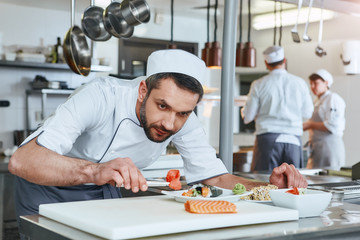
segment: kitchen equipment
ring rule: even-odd
[[[67,89],[68,87],[66,82],[64,81],[48,81],[44,76],[36,75],[34,79],[30,84],[33,90],[34,89]]]
[[[250,39],[251,29],[251,8],[250,4],[251,2],[252,1],[248,0],[248,40],[245,44],[241,54],[241,60],[240,65],[246,67],[256,67],[256,50],[253,46],[253,44]]]
[[[111,36],[109,32],[107,32],[104,26],[103,19],[103,15],[104,9],[98,6],[94,6],[94,0],[91,0],[91,5],[85,9],[85,10],[82,16],[82,28],[86,36],[95,41],[105,41],[111,38]]]
[[[113,0],[110,4],[105,10],[103,14],[103,19],[105,28],[109,33],[115,37],[120,38],[127,38],[131,37],[134,31],[134,26],[129,25],[124,18],[121,12],[122,4],[116,1],[117,0]]]
[[[269,193],[272,200],[275,206],[284,207],[299,210],[299,218],[319,216],[328,206],[332,197],[332,194],[327,192],[321,191],[316,190],[306,189],[304,194],[295,195],[290,193],[285,192],[291,189],[279,189],[275,190],[270,190]]]
[[[242,56],[241,55],[244,47],[242,41],[242,12],[243,0],[240,0],[239,20],[239,42],[237,43],[236,54],[236,66],[241,66],[241,60]]]
[[[72,71],[76,73],[84,76],[88,76],[90,72],[91,64],[91,53],[88,46],[85,35],[82,31],[78,26],[74,25],[75,13],[75,0],[71,0],[71,26],[67,33],[66,33],[63,45],[64,55],[66,61]]]
[[[310,14],[311,14],[311,10],[313,2],[313,0],[310,0],[309,5],[308,16],[307,21],[305,27],[304,33],[303,36],[303,40],[306,41],[311,41],[311,39],[307,34],[309,22]]]
[[[170,183],[169,182],[161,181],[154,181],[148,180],[147,183],[148,187],[154,187],[161,186],[159,187],[164,186],[169,186]],[[121,187],[124,187],[124,185],[121,185]]]
[[[134,26],[138,25],[142,23],[146,23],[149,22],[150,18],[150,10],[149,6],[145,0],[124,0],[121,4],[121,14],[129,25]]]
[[[300,39],[297,28],[298,22],[299,17],[301,8],[302,6],[302,0],[299,0],[298,3],[298,9],[296,22],[294,27],[291,31],[292,38],[294,42],[299,43],[300,43]]]
[[[298,211],[290,209],[276,207],[264,204],[254,203],[242,201],[235,203],[239,212],[235,214],[192,214],[185,211],[183,203],[176,202],[171,198],[167,196],[152,196],[148,197],[143,197],[85,201],[49,204],[41,204],[38,212],[42,215],[62,223],[99,236],[104,238],[115,239],[124,239],[159,235],[180,232],[193,231],[205,229],[228,227],[261,223],[287,221],[298,219]]]
[[[326,56],[327,53],[326,52],[320,45],[321,45],[322,38],[323,26],[323,0],[321,2],[321,11],[319,27],[318,44],[315,50],[316,55],[320,57],[325,56]]]

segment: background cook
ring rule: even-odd
[[[345,149],[343,139],[342,137],[345,129],[345,111],[346,105],[343,99],[336,93],[332,92],[329,90],[333,82],[333,78],[331,74],[324,69],[320,69],[309,76],[311,90],[316,97],[317,97],[314,102],[315,109],[311,119],[303,124],[303,130],[310,130],[309,139],[310,154],[307,165],[307,168],[322,168],[339,170],[345,163]]]

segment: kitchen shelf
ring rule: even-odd
[[[50,63],[29,62],[19,61],[10,61],[0,60],[0,66],[3,67],[17,67],[26,68],[45,69],[65,70],[70,70],[69,66],[67,64],[63,63],[58,64]],[[93,65],[91,67],[91,71],[96,72],[108,72],[112,70],[111,66]]]
[[[46,118],[45,113],[47,99],[48,95],[70,95],[75,90],[71,89],[38,89],[34,90],[26,90],[26,129],[29,133],[30,129],[29,116],[29,96],[33,94],[41,95],[41,119],[43,120]]]

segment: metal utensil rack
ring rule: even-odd
[[[26,114],[25,112],[26,118],[26,129],[29,134],[30,129],[29,114],[29,96],[35,94],[41,94],[41,117],[42,121],[46,117],[45,112],[47,101],[48,95],[69,95],[75,90],[65,89],[40,89],[36,90],[26,90]]]

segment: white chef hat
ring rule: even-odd
[[[279,62],[279,61],[283,60],[285,56],[284,55],[284,50],[282,47],[278,46],[269,46],[263,53],[264,57],[266,62],[270,64],[271,63]]]
[[[328,87],[330,88],[333,83],[333,78],[331,74],[327,71],[324,69],[320,69],[318,70],[317,70],[315,74],[319,75],[323,80],[328,82]]]
[[[167,49],[165,50],[159,50],[152,53],[148,58],[147,65],[147,69],[146,76],[148,77],[154,74],[170,72],[179,73],[185,74],[192,77],[196,79],[201,83],[203,83],[205,78],[206,65],[205,65],[204,61],[199,58],[195,55],[180,49]]]

